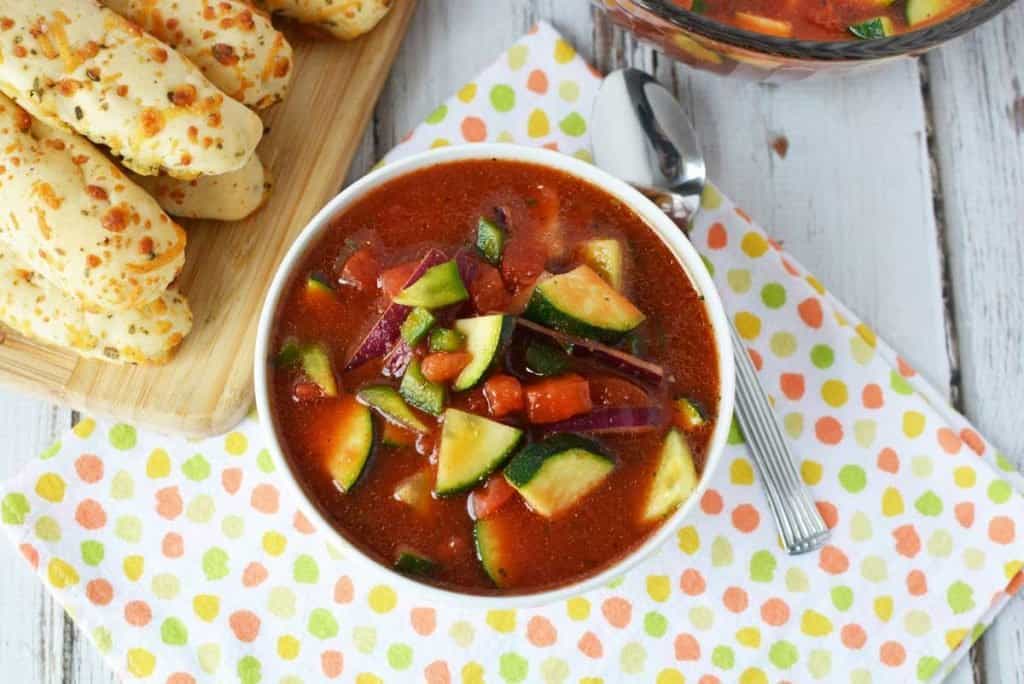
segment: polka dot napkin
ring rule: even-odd
[[[195,443],[141,432],[129,425],[86,419],[0,490],[0,523],[41,578],[119,673],[130,679],[181,684],[202,681],[292,684],[317,681],[608,682],[866,682],[924,681],[949,670],[1021,584],[1024,483],[1011,465],[886,346],[715,188],[707,188],[693,235],[775,403],[834,539],[816,554],[790,558],[781,549],[741,433],[734,429],[723,462],[695,513],[659,553],[604,589],[536,610],[482,612],[433,605],[381,578],[361,573],[281,495],[278,467],[265,449],[259,423],[252,417],[226,436]],[[388,159],[437,145],[489,139],[543,145],[588,159],[587,115],[600,80],[547,25],[541,25],[430,116]]]

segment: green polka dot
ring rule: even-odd
[[[47,542],[58,542],[61,538],[61,529],[59,523],[53,518],[49,516],[42,516],[35,522],[35,533],[38,538]]]
[[[885,560],[878,556],[872,555],[864,558],[861,564],[861,574],[867,581],[878,583],[887,579],[887,564]]]
[[[270,590],[268,597],[268,609],[272,615],[283,619],[287,619],[293,617],[296,611],[296,597],[293,591],[286,587],[279,586]]]
[[[924,682],[931,679],[941,666],[941,661],[935,657],[929,656],[923,656],[918,662],[916,670],[918,680]]]
[[[152,591],[159,599],[169,600],[175,598],[180,591],[180,581],[176,575],[169,573],[161,573],[154,576],[152,582]]]
[[[165,644],[173,646],[181,646],[186,644],[188,640],[188,631],[184,623],[177,618],[172,617],[165,619],[161,625],[161,639]]]
[[[502,678],[508,682],[522,682],[526,680],[528,673],[528,661],[517,653],[509,652],[501,655],[499,661],[499,672]]]
[[[726,275],[728,284],[733,291],[739,294],[747,293],[752,285],[752,279],[751,272],[747,269],[730,269]]]
[[[490,101],[495,110],[499,112],[506,112],[510,111],[515,107],[516,99],[515,91],[510,86],[503,84],[493,86],[490,92]]]
[[[377,637],[377,633],[375,628],[371,626],[358,626],[353,629],[353,635],[352,639],[358,651],[365,654],[372,653],[376,646]]]
[[[298,583],[313,584],[319,580],[319,569],[317,564],[311,556],[303,554],[299,556],[295,561],[293,567],[293,578]]]
[[[514,71],[520,69],[525,65],[529,55],[529,52],[527,46],[520,44],[511,47],[507,52],[507,56],[509,68]]]
[[[819,344],[814,346],[811,350],[810,355],[811,360],[815,367],[823,370],[832,367],[834,360],[834,353],[831,347],[823,344]]]
[[[850,464],[843,467],[838,474],[839,482],[845,490],[851,493],[859,493],[865,489],[867,482],[866,471],[859,465]]]
[[[134,481],[130,473],[124,470],[119,470],[111,480],[110,495],[114,500],[130,500],[134,495]]]
[[[222,579],[229,574],[229,556],[224,550],[218,547],[213,547],[204,553],[202,561],[202,567],[207,580],[213,581]]]
[[[822,649],[814,649],[809,652],[807,667],[813,678],[817,679],[821,679],[825,677],[830,673],[832,664],[831,657],[831,653]]]
[[[204,494],[200,494],[190,501],[186,511],[187,518],[195,523],[204,524],[208,522],[213,518],[215,511],[215,505],[214,500],[211,496]]]
[[[932,622],[929,614],[921,610],[911,610],[904,616],[904,626],[907,632],[913,636],[922,636],[928,633],[932,627]]]
[[[852,589],[845,585],[832,588],[830,594],[833,605],[838,610],[844,612],[848,610],[853,605],[854,595]]]
[[[113,426],[108,433],[108,437],[110,442],[113,447],[119,450],[130,450],[136,445],[137,439],[136,429],[130,425],[120,423]]]
[[[950,607],[955,614],[961,614],[969,611],[974,608],[975,604],[972,587],[961,581],[954,581],[947,590],[947,601]]]
[[[796,646],[789,641],[781,640],[773,644],[769,651],[769,660],[777,667],[784,670],[788,669],[794,665],[798,660],[798,652]]]
[[[766,307],[773,309],[781,308],[786,303],[786,291],[782,285],[773,282],[765,285],[761,291],[761,298]]]
[[[913,388],[898,372],[892,371],[890,375],[890,386],[893,391],[903,395],[909,395],[913,393]]]
[[[256,460],[258,468],[264,473],[272,473],[275,469],[274,462],[268,450],[263,448],[258,454]]]
[[[558,93],[561,98],[567,102],[571,103],[577,101],[580,95],[580,87],[576,81],[563,81],[559,84]]]
[[[620,654],[620,666],[623,672],[627,674],[637,674],[643,671],[647,655],[646,651],[642,645],[636,642],[630,642],[625,644]]]
[[[711,658],[713,665],[724,670],[729,670],[735,665],[735,655],[733,651],[730,647],[722,645],[717,647],[713,650]]]
[[[851,538],[857,541],[865,541],[869,539],[873,536],[873,531],[871,521],[864,512],[858,511],[852,516],[850,525],[851,529]]]
[[[706,269],[711,276],[714,276],[715,272],[715,268],[713,263],[705,256],[701,254],[701,259]]]
[[[658,639],[666,633],[668,626],[668,621],[664,615],[655,611],[651,611],[646,614],[644,618],[644,628],[646,633],[650,636]]]
[[[259,660],[253,656],[249,655],[240,659],[237,665],[237,674],[240,684],[259,684],[262,679],[261,664]]]
[[[407,669],[412,665],[413,659],[413,651],[411,647],[405,644],[392,644],[388,649],[387,654],[387,659],[390,666],[397,670],[403,670]]]
[[[443,121],[447,117],[448,109],[445,104],[441,104],[426,117],[425,121],[429,124],[437,124]]]
[[[746,442],[738,422],[735,416],[732,419],[727,439],[727,443],[732,444],[742,444]]]
[[[688,618],[693,626],[697,629],[703,631],[709,630],[713,626],[714,620],[714,612],[706,606],[694,606],[688,612]]]
[[[999,469],[1005,472],[1014,472],[1016,469],[1013,463],[1002,453],[996,453],[996,464]]]
[[[775,557],[768,550],[761,550],[756,552],[751,556],[749,572],[751,580],[758,582],[772,582],[777,564]]]
[[[722,196],[715,186],[709,183],[704,186],[701,196],[701,206],[703,209],[712,210],[720,207],[722,200]]]
[[[244,520],[241,516],[235,515],[227,515],[222,521],[221,528],[224,535],[230,539],[236,539],[241,537],[244,532]]]
[[[115,523],[115,534],[124,541],[130,543],[136,543],[140,541],[142,537],[142,521],[136,516],[128,515],[118,517]]]
[[[731,565],[734,559],[733,550],[731,543],[725,536],[718,536],[712,541],[711,552],[711,558],[713,567],[723,567]]]
[[[806,573],[801,569],[797,567],[792,567],[786,572],[785,579],[785,583],[788,590],[795,593],[804,593],[810,590],[810,582]]]
[[[802,414],[798,412],[792,412],[785,415],[783,419],[783,425],[787,435],[793,439],[797,439],[802,435],[804,424],[804,418]]]
[[[929,490],[915,501],[914,507],[923,515],[934,517],[940,515],[943,510],[943,504],[941,500],[933,491]]]
[[[56,456],[60,452],[62,445],[60,441],[56,442],[42,452],[39,456],[39,460],[48,460]]]
[[[221,650],[219,644],[213,643],[199,645],[198,652],[198,658],[202,671],[208,674],[213,674],[219,669],[221,662]]]
[[[12,525],[18,525],[23,524],[30,510],[30,506],[27,498],[21,493],[14,492],[6,495],[0,503],[0,518],[5,524]]]
[[[997,504],[1002,504],[1006,502],[1011,498],[1012,492],[1010,484],[1004,480],[996,480],[991,483],[987,490],[987,494],[991,501]]]
[[[911,462],[911,470],[915,476],[922,478],[929,478],[933,472],[933,463],[931,458],[927,455],[922,454],[914,457]]]
[[[97,627],[92,633],[91,635],[93,642],[102,655],[109,652],[113,645],[112,636],[108,628],[103,627]]]
[[[948,558],[952,553],[954,542],[953,538],[949,531],[941,529],[936,531],[928,538],[927,547],[929,554],[937,558]]]
[[[83,562],[87,565],[92,566],[97,566],[103,561],[105,554],[105,550],[104,545],[100,542],[92,540],[88,540],[81,543],[81,554]]]
[[[770,340],[770,348],[775,355],[781,358],[787,358],[793,355],[797,349],[797,340],[795,336],[788,332],[778,332],[773,334]]]
[[[327,639],[335,637],[339,631],[339,626],[333,615],[327,609],[317,608],[312,611],[308,620],[308,631],[315,637],[322,639]]]
[[[877,425],[876,421],[869,419],[855,420],[854,427],[854,435],[856,443],[863,448],[868,448],[874,443],[877,433]],[[845,388],[844,390],[843,399],[845,403]]]
[[[566,680],[570,674],[570,669],[568,664],[565,660],[555,657],[550,657],[541,662],[540,669],[542,678],[546,684],[560,684]]]
[[[559,127],[562,132],[569,136],[578,137],[586,133],[587,128],[585,120],[577,112],[572,112],[559,122]]]
[[[200,454],[196,454],[182,464],[182,472],[188,479],[196,482],[204,480],[211,474],[211,468],[209,462]]]

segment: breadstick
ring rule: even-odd
[[[296,19],[300,22],[320,26],[342,40],[351,40],[370,31],[390,10],[392,0],[254,0],[255,4],[270,12]]]
[[[260,208],[269,193],[270,180],[260,159],[255,154],[248,164],[241,170],[217,176],[204,176],[188,181],[162,176],[129,176],[150,193],[167,213],[180,218],[232,221],[242,220]]]

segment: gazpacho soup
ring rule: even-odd
[[[296,478],[329,522],[354,545],[383,564],[423,582],[470,594],[527,593],[568,584],[603,570],[635,549],[692,493],[700,477],[719,405],[719,364],[711,323],[702,298],[672,252],[639,216],[603,190],[567,173],[517,161],[482,159],[437,164],[390,180],[349,206],[310,249],[280,297],[271,339],[270,402],[280,444]]]

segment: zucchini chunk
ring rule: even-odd
[[[376,411],[388,420],[419,433],[428,433],[430,429],[409,407],[398,392],[392,387],[385,385],[376,385],[361,388],[356,395],[358,400]]]
[[[707,421],[701,408],[692,400],[686,397],[682,397],[674,400],[674,412],[675,422],[683,429],[688,431],[704,426]]]
[[[370,457],[374,441],[374,433],[372,416],[370,410],[347,395],[339,406],[336,421],[329,434],[325,465],[332,478],[342,492],[348,492],[356,484]]]
[[[397,557],[394,563],[394,569],[404,574],[425,576],[433,574],[436,570],[438,566],[435,561],[413,550],[407,548],[403,548],[398,551]]]
[[[421,307],[417,307],[411,311],[402,324],[400,328],[400,337],[410,347],[414,347],[430,330],[436,321],[436,319],[430,311]]]
[[[315,272],[310,275],[307,279],[305,291],[305,297],[308,302],[315,302],[321,300],[321,298],[333,298],[334,289],[325,275]]]
[[[438,454],[437,475],[433,492],[442,496],[454,494],[473,488],[504,462],[512,452],[522,437],[522,430],[473,414],[450,408],[444,412],[444,422]]]
[[[397,304],[413,307],[421,307],[429,309],[439,308],[468,299],[469,294],[462,280],[455,260],[451,260],[432,267],[427,270],[422,277],[401,291],[393,300]]]
[[[645,319],[644,314],[626,298],[615,290],[589,266],[583,265],[569,272],[551,277],[539,283],[534,290],[524,315],[528,319],[567,334],[609,342],[615,342],[641,324]]]
[[[593,441],[573,434],[559,434],[523,448],[515,455],[504,470],[504,477],[524,498],[533,510],[544,517],[552,518],[572,507],[602,483],[615,467],[615,460]]]
[[[296,339],[289,337],[283,341],[281,347],[273,361],[273,365],[277,368],[289,368],[297,366],[301,363],[301,348]]]
[[[912,27],[925,23],[944,14],[949,10],[951,3],[947,0],[907,0],[905,12],[908,24]]]
[[[512,556],[513,550],[507,540],[498,518],[492,517],[476,521],[474,525],[474,539],[477,555],[486,573],[495,585],[500,588],[506,586],[509,582],[510,577],[509,560]]]
[[[849,26],[849,31],[858,38],[865,39],[873,39],[882,38],[894,35],[895,31],[891,17],[880,16]]]
[[[596,272],[617,291],[621,291],[624,278],[624,257],[622,244],[619,240],[612,238],[586,240],[579,248],[582,261]]]
[[[327,349],[321,343],[302,346],[299,351],[302,369],[309,379],[320,387],[326,397],[335,397],[339,394],[330,359]]]
[[[537,376],[546,377],[558,375],[564,372],[569,364],[568,356],[563,350],[547,342],[533,340],[528,343],[525,354],[526,369]]]
[[[399,394],[410,405],[432,415],[439,415],[443,412],[446,396],[446,390],[443,385],[429,381],[423,376],[420,365],[420,360],[414,357],[409,363],[403,376],[399,389]]]
[[[430,352],[457,352],[463,349],[465,342],[465,338],[462,334],[455,330],[447,328],[435,328],[430,333],[428,344]]]
[[[426,515],[429,511],[430,505],[433,499],[430,492],[431,486],[431,474],[429,468],[425,468],[416,472],[399,482],[392,494],[392,498],[409,506],[420,515]]]
[[[495,223],[486,218],[481,217],[478,222],[476,238],[476,248],[483,258],[493,266],[499,266],[503,252],[506,236],[505,231]]]
[[[698,478],[691,451],[682,433],[675,429],[670,429],[664,440],[654,480],[649,493],[643,515],[644,522],[650,522],[661,518],[668,514],[689,497],[697,486]]]
[[[500,314],[495,314],[457,320],[454,325],[455,330],[466,338],[466,349],[472,356],[472,360],[456,378],[452,385],[453,390],[460,391],[468,389],[479,383],[490,368],[511,336],[515,323],[514,317]]]

